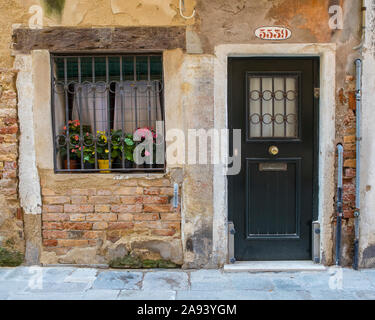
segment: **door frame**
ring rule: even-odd
[[[318,111],[317,116],[318,127],[316,140],[318,144],[319,152],[315,152],[317,155],[315,172],[316,180],[314,184],[317,188],[314,199],[315,206],[314,211],[314,219],[320,222],[320,262],[328,265],[332,260],[332,252],[333,244],[331,235],[333,227],[330,222],[330,218],[333,212],[335,188],[334,180],[335,148],[335,117],[336,67],[336,44],[230,44],[215,46],[214,79],[214,125],[217,130],[228,129],[228,57],[288,57],[292,58],[299,57],[320,57],[320,99],[315,106]],[[214,193],[213,246],[213,255],[216,259],[218,264],[222,265],[228,262],[228,185],[225,166],[221,164],[214,167],[213,188]],[[222,141],[222,147],[229,155],[229,141]]]

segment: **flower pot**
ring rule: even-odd
[[[113,162],[112,163],[112,168],[117,169],[123,169],[123,165],[122,160],[118,159],[117,159]],[[125,168],[133,168],[134,166],[134,162],[126,159],[125,162]]]
[[[109,160],[98,160],[98,163],[99,169],[109,169]],[[99,171],[102,173],[110,173],[110,171]]]
[[[84,169],[89,170],[94,170],[95,168],[95,164],[93,163],[85,162],[84,165]]]
[[[68,160],[66,160],[68,159],[64,160],[64,169],[80,169],[80,164],[79,160],[74,160],[70,159],[70,167],[68,167]]]

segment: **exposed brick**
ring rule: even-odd
[[[174,194],[174,189],[172,188],[160,188],[160,195],[162,195],[173,196]]]
[[[355,184],[353,183],[344,183],[343,186],[343,192],[345,193],[354,194],[355,192]]]
[[[79,222],[85,221],[86,219],[86,215],[84,214],[71,214],[70,217],[70,221]]]
[[[345,171],[345,177],[348,178],[354,178],[356,175],[356,170],[352,168],[346,168]]]
[[[92,205],[64,205],[64,212],[67,213],[89,213],[94,212],[94,206]]]
[[[167,213],[173,211],[172,206],[169,204],[158,204],[146,205],[145,203],[144,208],[144,212],[163,212]]]
[[[140,180],[138,183],[139,186],[146,187],[167,187],[171,185],[171,183],[168,179],[162,178],[164,179],[148,179]]]
[[[123,204],[139,204],[143,203],[143,197],[141,196],[121,196],[120,199]]]
[[[66,231],[50,230],[45,230],[41,233],[43,234],[43,239],[66,239],[68,238],[68,234]]]
[[[95,212],[103,213],[110,212],[110,205],[95,205]]]
[[[152,235],[159,236],[172,236],[176,234],[176,231],[175,230],[165,229],[155,229],[151,231]]]
[[[130,222],[110,222],[109,225],[108,229],[111,230],[121,230],[132,229],[134,227],[134,223]]]
[[[4,161],[4,169],[17,169],[18,167],[17,162],[13,161],[9,162],[10,161],[6,161],[5,163]]]
[[[176,213],[162,213],[160,214],[161,220],[172,221],[181,221],[181,215]]]
[[[78,247],[87,246],[88,244],[88,240],[58,240],[58,246],[65,247]]]
[[[103,231],[86,231],[84,232],[82,237],[85,239],[100,239],[104,238],[104,234],[105,235]]]
[[[70,231],[66,232],[68,233],[68,239],[82,239],[83,237],[84,231],[80,230],[72,230],[74,231]]]
[[[354,151],[344,151],[343,156],[346,159],[354,159],[356,156],[356,152]]]
[[[145,203],[143,204],[167,204],[169,199],[165,196],[144,196],[143,202]]]
[[[349,136],[345,136],[344,139],[344,143],[355,143],[356,141],[356,137],[355,135],[351,135]]]
[[[97,193],[96,194],[100,196],[109,196],[113,194],[113,192],[111,190],[107,189],[100,189],[102,190],[97,190]]]
[[[94,223],[82,222],[74,222],[70,223],[64,223],[64,229],[67,230],[92,230],[93,224]]]
[[[108,223],[106,222],[95,222],[93,225],[93,230],[104,230],[108,228]]]
[[[349,219],[354,218],[354,210],[344,210],[343,213],[343,215],[345,219]]]
[[[343,195],[343,201],[346,202],[353,202],[354,204],[355,198],[355,194],[351,194],[345,193]]]
[[[355,168],[356,166],[356,160],[352,159],[347,159],[349,160],[345,160],[344,163],[344,167]]]
[[[126,213],[124,214],[118,214],[118,221],[132,221],[134,220],[134,216],[135,215]]]
[[[45,213],[63,213],[64,211],[64,206],[62,205],[44,205],[42,211]]]
[[[43,240],[43,246],[52,247],[53,247],[57,246],[58,242],[59,241],[50,239],[48,240]]]
[[[46,214],[42,214],[42,219],[45,221],[69,221],[70,218],[68,214],[64,214],[48,213],[44,213]]]
[[[96,195],[96,189],[71,189],[71,195],[82,196],[91,196]]]
[[[119,197],[107,196],[91,196],[88,198],[88,202],[90,203],[97,204],[115,204],[120,203],[120,199]]]
[[[356,149],[356,144],[352,143],[347,143],[349,144],[344,144],[344,150],[349,151],[355,151]]]
[[[143,193],[143,188],[137,187],[119,187],[114,190],[114,194],[117,195],[127,195],[131,196],[144,194]]]
[[[157,213],[148,213],[150,214],[145,213],[147,214],[138,214],[134,215],[134,220],[137,221],[155,221],[160,219],[159,214]]]
[[[43,229],[46,230],[64,230],[64,224],[61,222],[43,222]]]
[[[86,204],[87,202],[87,197],[85,196],[72,196],[71,199],[71,203],[74,204]]]
[[[69,204],[70,202],[70,197],[64,196],[45,196],[43,200],[45,204],[52,204],[50,205],[59,204]]]
[[[144,194],[147,195],[160,195],[161,193],[161,188],[151,187],[146,187],[148,188],[144,188]]]
[[[90,214],[86,215],[86,221],[100,222],[101,221],[117,221],[117,214],[111,213],[99,213],[97,214]]]
[[[142,205],[136,204],[138,205],[118,205],[112,206],[111,211],[115,213],[131,213],[142,212]]]
[[[161,229],[162,227],[160,220],[156,221],[136,221],[134,222],[135,228],[138,228],[142,229],[144,228],[148,230],[155,229]]]
[[[97,246],[98,241],[96,240],[88,240],[88,245],[89,247],[93,247]]]
[[[42,195],[45,196],[54,196],[56,195],[55,191],[47,188],[42,188]]]
[[[0,134],[14,134],[18,132],[18,125],[16,124],[13,125],[0,128]]]

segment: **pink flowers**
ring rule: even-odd
[[[145,156],[147,156],[147,157],[151,155],[151,153],[146,150],[145,152]]]
[[[157,135],[154,128],[152,127],[144,127],[142,128],[138,128],[136,131],[140,136],[143,140],[144,139],[151,133],[154,141],[156,140],[157,136]]]

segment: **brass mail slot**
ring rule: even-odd
[[[260,163],[259,166],[259,171],[287,171],[288,167],[288,165],[287,163],[269,162],[267,163]]]

